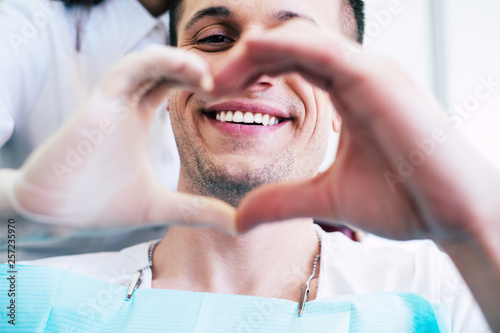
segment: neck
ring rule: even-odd
[[[153,256],[153,287],[203,292],[209,292],[282,298],[297,301],[300,287],[311,273],[314,258],[319,251],[318,239],[313,227],[312,219],[306,220],[295,220],[259,226],[246,234],[234,237],[213,230],[178,227],[171,227],[164,239],[157,247]]]
[[[170,3],[170,0],[139,0],[139,1],[149,13],[155,17],[157,17],[161,15],[167,11],[169,7]]]

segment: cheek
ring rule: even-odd
[[[323,90],[315,87],[314,90],[314,96],[318,110],[318,119],[324,122],[330,122],[330,126],[333,119],[334,111],[333,105],[330,98],[329,94]]]
[[[172,127],[175,135],[177,137],[186,130],[182,130],[186,127],[186,123],[188,119],[188,113],[186,109],[186,104],[190,93],[185,91],[177,90],[173,90],[168,94],[169,107],[169,111],[171,122]]]
[[[296,73],[287,78],[288,82],[287,83],[298,97],[302,103],[305,110],[299,125],[303,136],[308,137],[310,141],[314,141],[317,138],[328,137],[328,133],[332,126],[334,111],[332,103],[328,93],[321,89],[311,84],[306,80]]]
[[[328,93],[318,88],[313,88],[314,92],[314,102],[316,110],[315,124],[314,135],[320,139],[326,137],[326,141],[332,127],[334,116],[334,108]]]
[[[329,94],[320,89],[315,89],[315,94],[317,105],[317,115],[315,127],[314,138],[313,137],[314,144],[319,154],[321,159],[320,164],[325,156],[330,134],[332,131],[332,127],[335,113],[334,110],[333,105],[330,99]]]
[[[169,92],[168,97],[168,109],[173,128],[176,122],[177,124],[179,105],[178,107],[179,102],[178,104],[179,95],[177,91],[174,90]]]
[[[296,170],[303,175],[312,176],[316,174],[325,157],[334,114],[332,104],[328,93],[310,84],[300,76],[295,75],[288,77],[288,84],[299,98],[302,102],[305,110],[300,123],[300,137],[298,145],[294,147],[296,158]]]

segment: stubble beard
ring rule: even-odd
[[[263,165],[257,167],[252,165],[253,161],[251,156],[248,156],[248,164],[243,166],[225,165],[213,161],[206,150],[200,147],[192,147],[192,155],[188,157],[185,153],[182,153],[190,150],[179,149],[181,157],[181,173],[185,181],[185,191],[195,194],[217,198],[228,203],[233,207],[237,207],[246,194],[258,187],[263,185],[291,180],[294,166],[292,154],[293,148],[290,147],[281,152],[278,156],[271,161]]]

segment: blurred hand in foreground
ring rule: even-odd
[[[128,226],[139,223],[186,223],[194,225],[208,225],[230,231],[234,230],[235,209],[222,201],[170,191],[163,186],[152,170],[147,152],[150,125],[157,109],[165,99],[167,91],[172,88],[183,87],[202,92],[210,91],[213,86],[212,78],[204,61],[194,55],[178,49],[162,46],[156,46],[140,53],[128,55],[112,69],[95,90],[89,99],[64,126],[33,153],[19,170],[1,170],[0,175],[1,182],[0,195],[5,199],[2,214],[17,213],[37,222],[85,227],[103,227]]]
[[[499,210],[492,193],[497,192],[500,185],[500,175],[474,152],[467,144],[443,119],[443,110],[433,97],[423,92],[392,62],[363,52],[358,46],[339,34],[335,36],[304,20],[293,20],[264,34],[247,38],[246,44],[215,77],[216,94],[225,94],[240,91],[262,75],[278,75],[289,72],[298,72],[312,83],[321,87],[329,93],[342,122],[340,144],[335,162],[327,171],[310,180],[293,184],[273,184],[255,190],[244,199],[238,210],[238,225],[240,230],[247,230],[260,223],[300,217],[313,217],[334,222],[348,222],[367,231],[394,239],[431,238],[439,242],[462,241],[485,230],[498,230],[497,221]]]

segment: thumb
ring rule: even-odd
[[[245,232],[261,223],[277,221],[288,219],[306,217],[320,218],[326,220],[332,220],[334,211],[332,205],[331,196],[325,178],[326,174],[322,174],[315,178],[301,182],[293,183],[274,184],[265,186],[257,189],[248,194],[239,205],[237,213],[237,227],[239,232]]]
[[[218,199],[178,192],[173,192],[165,188],[158,190],[149,208],[147,221],[154,223],[164,223],[191,226],[201,226],[212,227],[230,233],[236,233],[236,225],[235,220],[236,216],[236,212],[234,208],[228,204]]]

